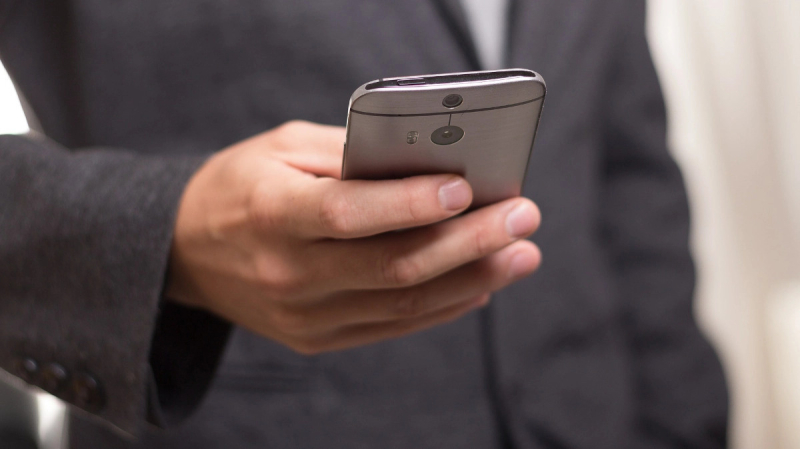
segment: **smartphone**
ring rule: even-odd
[[[451,173],[464,176],[473,189],[472,209],[520,195],[522,189],[546,94],[546,84],[539,74],[524,69],[441,74],[381,79],[364,84],[356,90],[350,99],[342,174],[342,179],[382,180],[403,178],[417,175]]]

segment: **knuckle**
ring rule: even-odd
[[[346,199],[340,196],[326,195],[320,203],[319,212],[319,221],[322,227],[335,235],[344,235],[348,233],[352,230],[352,220],[350,207]]]
[[[425,305],[422,296],[415,292],[410,291],[401,293],[398,296],[393,302],[393,315],[400,318],[410,318],[417,317],[424,313]]]
[[[303,136],[310,123],[300,120],[291,120],[282,124],[275,129],[275,137],[279,149],[291,149],[295,143],[296,144],[297,139]]]
[[[256,273],[256,283],[260,289],[265,295],[278,301],[282,301],[297,297],[303,285],[302,280],[290,269],[284,265],[266,259],[262,259],[257,262]]]
[[[402,200],[405,207],[405,214],[409,222],[419,222],[424,216],[424,209],[425,201],[422,201],[422,196],[417,192],[406,189],[403,192]]]
[[[472,237],[472,253],[478,257],[491,253],[495,248],[493,235],[491,229],[482,226],[475,230]]]
[[[416,259],[408,257],[396,257],[392,252],[387,252],[383,259],[381,271],[382,271],[382,279],[386,284],[394,286],[403,286],[416,284],[421,277],[423,273],[421,265]]]
[[[278,306],[272,310],[270,319],[272,324],[277,330],[286,335],[293,336],[301,336],[307,334],[311,326],[311,322],[307,315],[301,311],[296,310],[283,306]]]
[[[298,133],[308,126],[308,122],[300,120],[291,120],[282,124],[279,128],[282,132],[287,133],[291,135]]]
[[[319,341],[315,340],[300,340],[290,345],[291,348],[296,352],[302,355],[309,356],[313,356],[318,355],[325,352],[325,348]]]
[[[252,190],[246,206],[247,210],[247,217],[255,228],[260,229],[266,229],[274,227],[277,223],[278,216],[274,212],[269,206],[269,202],[264,199],[270,198],[269,189],[264,183],[258,183]]]
[[[298,279],[288,276],[278,276],[271,279],[270,288],[273,295],[282,300],[288,300],[296,298],[300,295],[302,284]]]

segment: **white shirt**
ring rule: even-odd
[[[481,65],[487,70],[504,68],[506,63],[505,59],[508,22],[508,0],[460,0],[465,12]]]

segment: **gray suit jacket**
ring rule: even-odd
[[[595,448],[721,447],[725,443],[727,400],[720,364],[692,318],[694,271],[688,248],[688,208],[681,177],[665,146],[665,110],[644,37],[644,0],[515,0],[511,6],[509,65],[539,70],[548,81],[549,94],[524,193],[540,205],[545,222],[534,238],[545,254],[540,272],[497,294],[491,307],[454,323],[410,337],[338,353],[305,357],[237,328],[226,346],[229,325],[209,315],[160,302],[175,211],[187,180],[210,152],[294,118],[343,125],[348,97],[357,85],[378,77],[478,69],[477,58],[456,0],[330,0],[313,2],[253,0],[0,0],[0,54],[37,124],[38,136],[0,136],[0,367],[31,384],[41,386],[75,405],[72,432],[73,447],[196,448],[200,447]],[[134,441],[97,424],[90,414],[138,436]],[[159,430],[143,425],[146,419],[162,427],[176,423],[194,411],[181,425]]]

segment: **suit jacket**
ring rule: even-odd
[[[362,82],[381,77],[479,69],[461,9],[455,0],[331,0],[314,2],[253,0],[0,0],[0,55],[23,97],[38,134],[0,137],[0,367],[31,384],[43,387],[73,404],[72,447],[198,448],[202,447],[591,448],[721,447],[725,444],[727,400],[720,363],[692,319],[694,271],[688,248],[689,217],[681,174],[665,148],[665,109],[644,36],[644,0],[515,0],[510,11],[508,65],[538,70],[548,82],[549,94],[524,193],[539,204],[545,220],[534,238],[545,254],[539,272],[495,295],[492,306],[454,323],[405,338],[336,353],[306,357],[244,331],[235,329],[215,317],[160,301],[176,208],[187,180],[210,152],[294,118],[343,126],[349,94]],[[136,436],[135,440],[99,424],[101,420]],[[144,426],[146,419],[168,431]]]

